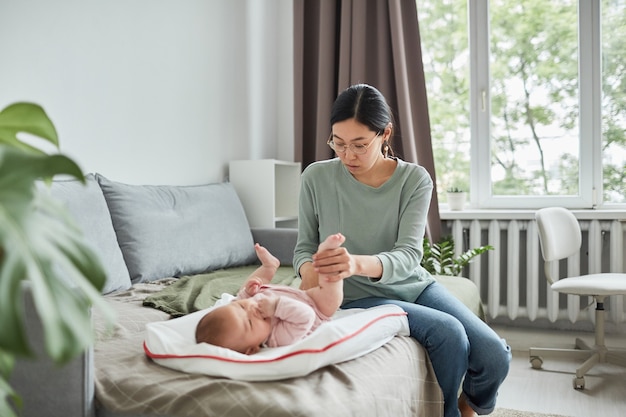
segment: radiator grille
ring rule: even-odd
[[[466,219],[456,219],[443,222],[455,240],[457,253],[474,247],[491,244],[495,249],[475,259],[464,271],[464,276],[469,277],[479,288],[488,316],[493,319],[504,316],[513,321],[522,318],[532,321],[546,319],[551,322],[567,320],[572,323],[594,320],[594,308],[585,308],[593,302],[593,298],[559,294],[551,290],[545,277],[543,260],[541,256],[537,226],[535,220],[515,219],[502,220]],[[618,220],[580,220],[583,237],[581,252],[555,266],[555,276],[562,277],[588,273],[609,272],[625,272],[624,261],[624,239],[625,223]],[[607,321],[617,324],[625,322],[624,296],[612,296],[606,299]]]

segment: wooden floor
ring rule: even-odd
[[[528,348],[532,346],[537,347],[573,347],[575,336],[581,337],[592,345],[594,337],[592,333],[575,333],[569,332],[521,329],[498,326],[493,328],[505,339],[513,349],[513,358],[509,375],[501,387],[498,398],[497,407],[562,415],[570,417],[626,417],[626,367],[607,364],[596,365],[585,377],[585,390],[576,390],[572,387],[575,370],[580,363],[575,360],[570,361],[544,357],[543,369],[539,370],[532,369],[529,362]],[[606,341],[606,346],[626,349],[626,335],[609,335]]]

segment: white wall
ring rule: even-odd
[[[195,184],[225,180],[229,160],[269,158],[293,160],[292,4],[291,0],[94,0],[0,0],[0,109],[15,101],[33,101],[43,106],[57,127],[62,152],[75,159],[85,172],[98,172],[113,180],[136,184]]]

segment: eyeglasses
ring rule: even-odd
[[[358,155],[362,155],[366,153],[369,147],[373,144],[375,140],[381,133],[377,133],[372,139],[368,145],[360,144],[355,144],[353,143],[349,145],[341,144],[336,144],[333,140],[332,133],[327,141],[327,145],[337,153],[343,154],[349,149],[353,153]]]

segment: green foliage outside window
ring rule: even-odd
[[[578,195],[579,175],[592,175],[588,172],[579,173],[579,141],[589,141],[589,137],[578,137],[581,116],[578,39],[589,35],[579,32],[578,1],[512,0],[489,0],[489,23],[490,83],[487,97],[490,111],[490,139],[491,161],[480,161],[491,166],[492,195],[506,196],[543,195]],[[455,183],[469,190],[470,177],[470,56],[468,32],[468,0],[417,0],[417,6],[429,103],[429,112],[440,201],[446,201],[445,190]],[[626,11],[623,3],[601,0],[602,49],[601,53],[602,85],[602,171],[605,202],[626,203],[626,60]],[[555,146],[559,139],[565,146]]]

